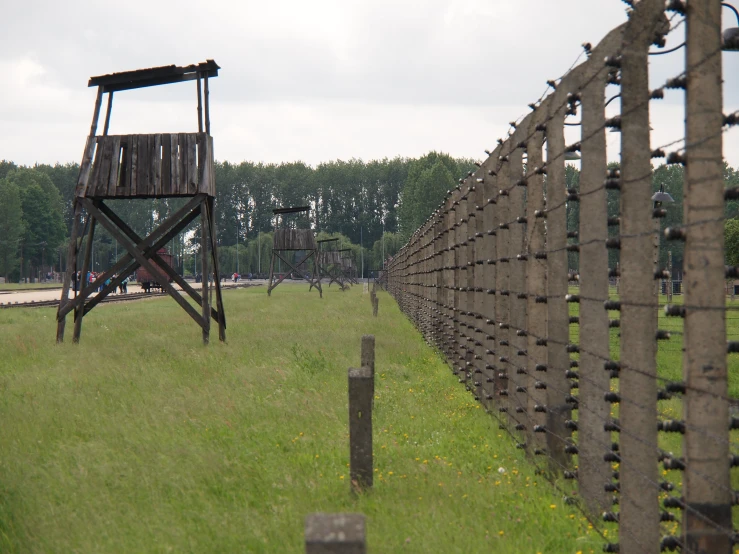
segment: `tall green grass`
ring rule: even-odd
[[[228,343],[202,346],[199,329],[170,298],[100,306],[85,318],[81,343],[56,345],[53,309],[15,309],[0,312],[0,552],[302,552],[304,515],[319,511],[352,511],[366,514],[370,552],[599,553],[602,541],[547,482],[540,478],[511,440],[458,383],[442,360],[426,345],[389,296],[380,292],[380,314],[373,319],[368,298],[356,287],[345,294],[331,286],[321,299],[303,285],[282,285],[268,298],[262,287],[225,291]],[[376,482],[373,491],[354,498],[348,484],[347,367],[359,365],[361,334],[375,334],[377,375],[374,424]]]
[[[657,323],[658,329],[671,332],[669,339],[657,341],[656,363],[658,380],[656,385],[662,389],[668,381],[679,382],[684,381],[683,368],[683,342],[684,320],[679,317],[667,317],[664,312],[664,306],[668,303],[666,295],[660,295],[658,299]],[[658,417],[663,420],[683,420],[683,396],[674,394],[672,398],[657,401],[657,409]],[[726,337],[729,342],[739,340],[739,301],[726,298]],[[729,355],[727,359],[728,381],[728,397],[734,400],[735,406],[739,401],[739,356]],[[664,452],[670,452],[676,457],[682,457],[683,438],[681,434],[660,432],[658,436],[658,448]],[[674,470],[666,471],[659,465],[660,480],[669,481],[675,486],[675,491],[659,493],[660,502],[668,496],[683,497],[683,477],[685,472]],[[724,434],[720,432],[714,433],[710,430],[702,430],[711,433],[717,443],[728,440],[731,454],[739,454],[739,430],[734,430]],[[679,522],[663,522],[661,526],[663,534],[679,535],[682,511],[678,509],[662,509],[673,513]],[[614,327],[610,332],[609,345],[610,355],[613,360],[618,360],[620,356],[620,329]],[[629,408],[629,401],[624,398],[621,404],[612,404],[611,417],[618,418],[620,410]],[[580,343],[579,326],[573,323],[570,327],[570,342]],[[733,489],[739,488],[739,472],[732,470],[731,479]],[[684,295],[674,295],[670,304],[680,305],[684,303]],[[569,315],[579,315],[579,304],[573,303],[569,305]],[[734,527],[739,526],[739,506],[733,508],[733,517]],[[619,391],[619,379],[612,379],[611,384],[611,391]],[[609,298],[615,300],[619,298],[615,287],[610,287]],[[609,319],[619,319],[620,311],[608,311]],[[619,433],[611,433],[611,440],[618,443]],[[604,524],[604,528],[616,530],[617,524]],[[570,287],[570,293],[575,294],[579,292],[577,287]],[[618,464],[614,464],[614,469],[618,469]],[[694,425],[693,430],[700,429]]]

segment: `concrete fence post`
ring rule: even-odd
[[[684,200],[685,244],[684,260],[685,310],[683,371],[687,387],[684,403],[684,412],[687,418],[684,445],[686,468],[684,479],[685,509],[682,517],[686,551],[728,553],[732,551],[732,518],[729,455],[726,342],[723,198],[724,191],[722,147],[722,93],[721,4],[719,0],[700,2],[690,2],[687,14],[686,164]]]
[[[510,227],[506,223],[510,217],[510,197],[506,190],[509,186],[511,164],[500,161],[497,180],[497,205],[495,221],[497,256],[493,260],[496,264],[496,304],[495,308],[497,319],[496,348],[497,358],[496,384],[500,387],[498,393],[503,399],[502,403],[507,409],[509,425],[515,425],[519,416],[515,412],[515,369],[509,362],[511,349],[509,345],[511,314],[511,303],[508,289],[511,281],[508,257],[512,251],[510,237]],[[501,148],[501,154],[505,151]]]
[[[526,278],[525,286],[527,309],[527,358],[526,369],[528,373],[529,403],[527,409],[531,428],[530,437],[533,443],[531,451],[535,455],[548,454],[547,445],[547,415],[541,410],[546,408],[550,377],[547,367],[547,340],[548,305],[546,301],[548,275],[546,260],[536,255],[545,252],[547,245],[545,221],[545,198],[543,176],[534,169],[543,166],[543,157],[542,144],[545,138],[544,129],[536,130],[536,126],[545,125],[547,113],[542,109],[538,109],[529,131],[530,138],[527,142],[526,183],[526,237],[523,254],[524,258],[520,263],[525,264]]]
[[[523,176],[522,148],[515,145],[517,134],[509,141],[513,149],[508,156],[510,168],[509,182],[503,185],[508,189],[510,210],[508,219],[502,223],[510,228],[508,233],[510,241],[507,259],[499,261],[509,266],[510,278],[508,289],[510,312],[510,338],[508,376],[515,382],[515,407],[517,423],[516,428],[522,433],[521,446],[528,446],[531,442],[532,426],[528,416],[529,382],[526,366],[527,337],[524,332],[527,324],[526,267],[524,259],[519,256],[525,254],[526,237],[524,228],[525,224],[521,218],[525,218],[525,188],[517,185]]]
[[[568,467],[570,463],[569,455],[564,452],[571,434],[565,424],[571,418],[572,405],[566,402],[569,391],[569,381],[566,376],[569,368],[569,356],[565,346],[569,341],[569,315],[566,297],[568,290],[567,231],[565,163],[563,154],[565,148],[564,127],[564,107],[554,106],[555,111],[547,124],[547,301],[548,310],[547,331],[547,377],[551,386],[547,390],[547,451],[554,461],[552,465]]]
[[[484,332],[483,349],[483,381],[485,398],[490,409],[507,410],[506,404],[501,397],[497,396],[500,389],[500,381],[497,377],[496,340],[497,333],[496,316],[496,289],[498,285],[496,277],[496,246],[497,226],[495,218],[495,212],[498,193],[497,186],[497,167],[496,163],[500,148],[499,146],[490,156],[488,163],[484,164],[483,182],[481,189],[480,204],[482,208],[482,217],[478,216],[482,222],[480,230],[482,234],[481,240],[483,245],[481,252],[480,259],[483,276],[481,285],[483,297],[481,308],[483,315],[480,325]]]
[[[467,178],[462,186],[457,220],[458,224],[458,261],[459,279],[458,283],[459,301],[459,309],[457,313],[461,335],[459,347],[460,355],[460,361],[466,380],[466,389],[472,392],[474,385],[472,361],[471,334],[469,312],[472,306],[469,290],[471,272],[468,264],[471,249],[468,239],[468,224],[469,218],[468,201],[472,179]]]
[[[654,283],[653,258],[654,224],[652,218],[649,108],[648,51],[664,13],[664,0],[644,0],[636,5],[625,28],[621,61],[621,108],[621,265],[620,304],[621,308],[620,397],[626,402],[620,411],[620,495],[622,500],[619,518],[620,552],[640,554],[654,553],[659,547],[658,460],[657,425],[656,342],[658,300]]]
[[[444,213],[444,237],[442,241],[445,253],[444,258],[443,285],[442,293],[443,297],[445,328],[444,352],[454,374],[457,374],[457,364],[454,354],[456,346],[456,333],[454,309],[454,264],[455,260],[454,239],[454,207],[451,193],[446,202]]]
[[[451,347],[450,363],[461,382],[466,382],[466,373],[464,365],[464,358],[461,349],[463,339],[462,335],[459,315],[461,300],[460,286],[461,272],[459,268],[460,262],[460,248],[461,236],[459,220],[461,212],[459,208],[460,191],[459,186],[451,195],[452,203],[450,207],[450,229],[451,267],[450,276],[452,280],[450,285],[452,301],[450,305],[454,336]]]
[[[588,508],[595,513],[611,510],[610,497],[605,488],[612,480],[611,464],[604,459],[611,442],[610,432],[604,430],[604,423],[610,418],[610,406],[603,397],[610,389],[610,373],[604,369],[604,362],[609,359],[609,318],[604,306],[609,297],[607,237],[608,233],[607,192],[604,186],[607,176],[607,164],[605,102],[606,79],[608,70],[603,61],[611,50],[606,42],[621,42],[621,33],[611,35],[596,48],[585,76],[587,85],[580,91],[582,107],[581,150],[579,249],[580,296],[579,321],[580,334],[578,416],[578,470],[579,490]]]
[[[474,175],[474,190],[469,207],[470,216],[474,222],[470,226],[470,236],[474,243],[474,255],[471,261],[473,273],[473,319],[472,323],[474,327],[474,367],[477,397],[486,409],[491,409],[489,400],[493,397],[488,391],[486,385],[486,371],[485,338],[487,334],[485,326],[485,268],[484,264],[486,246],[485,241],[484,210],[484,181],[485,167],[484,163]]]
[[[305,522],[305,554],[366,554],[365,518],[363,514],[341,513],[315,513],[307,516]]]
[[[434,344],[439,351],[443,351],[445,342],[445,326],[446,322],[444,308],[445,301],[444,276],[444,203],[435,213],[434,261],[435,259],[433,280],[434,320]]]

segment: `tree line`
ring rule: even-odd
[[[216,162],[216,229],[222,273],[264,273],[268,272],[275,221],[273,208],[309,205],[310,213],[295,219],[296,226],[313,229],[320,238],[339,238],[340,247],[350,249],[358,268],[363,261],[364,270],[382,268],[383,259],[393,256],[435,209],[457,182],[474,165],[471,159],[456,159],[443,153],[431,152],[421,157],[374,160],[329,161],[313,167],[301,162],[276,164]],[[23,277],[39,278],[49,271],[65,271],[67,243],[72,223],[72,205],[80,166],[75,163],[23,167],[4,160],[0,164],[0,275],[13,282]],[[163,220],[184,204],[184,198],[107,201],[110,206],[140,235],[147,235]],[[683,168],[678,165],[661,165],[653,171],[653,189],[668,192],[675,202],[663,205],[667,214],[660,222],[661,229],[682,224]],[[176,270],[185,275],[199,273],[199,222],[194,222],[168,245]],[[110,235],[98,226],[93,245],[93,268],[100,271],[112,265],[121,251]],[[739,200],[726,203],[727,263],[739,264]],[[676,269],[682,268],[683,246],[680,242],[667,243],[660,233],[660,266],[665,268],[669,251]],[[578,202],[567,202],[568,230],[577,230],[580,215]],[[579,190],[579,170],[572,164],[566,166],[567,189]],[[619,193],[607,190],[608,217],[619,216]],[[726,186],[739,186],[739,171],[725,165]],[[619,250],[609,250],[609,267],[615,267],[619,260]],[[578,252],[569,252],[569,267],[578,270]],[[618,227],[608,227],[610,235],[618,235]]]
[[[276,164],[219,162],[215,164],[216,196],[216,232],[222,273],[264,273],[268,271],[275,220],[272,212],[273,208],[306,205],[312,208],[307,216],[295,220],[298,226],[312,229],[323,238],[339,238],[341,247],[350,249],[358,268],[363,260],[365,269],[381,268],[383,258],[394,255],[409,235],[428,215],[430,206],[455,183],[454,175],[460,175],[472,166],[472,160],[455,159],[445,154],[432,152],[419,158],[400,158],[367,161],[357,160],[336,160],[312,166],[299,162]],[[80,167],[75,163],[23,167],[3,160],[0,167],[0,275],[11,281],[43,276],[47,271],[66,271],[66,247],[72,224],[74,191]],[[185,202],[180,198],[141,200],[108,200],[108,204],[140,235],[146,235]],[[199,222],[194,222],[166,247],[174,255],[174,267],[184,275],[199,273]],[[103,270],[112,264],[121,250],[109,234],[97,226],[92,249],[94,270]]]

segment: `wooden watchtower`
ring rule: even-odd
[[[213,165],[213,140],[210,134],[208,79],[218,76],[219,67],[212,59],[199,64],[182,67],[172,65],[92,77],[87,86],[98,86],[90,134],[87,139],[74,198],[74,217],[68,254],[68,267],[57,316],[57,342],[63,342],[66,315],[73,310],[75,323],[73,341],[79,341],[83,317],[137,268],[142,267],[154,274],[166,273],[171,281],[163,284],[164,288],[201,328],[204,343],[209,343],[210,317],[218,322],[220,340],[224,342],[226,325],[220,286],[214,215],[215,185]],[[114,92],[182,82],[196,80],[198,125],[198,133],[108,135]],[[197,292],[161,258],[158,251],[199,216],[201,220],[202,290]],[[109,199],[145,199],[150,198],[187,198],[185,205],[164,221],[147,237],[142,238],[104,203]],[[100,224],[127,252],[92,283],[83,282],[89,268],[95,226]],[[210,307],[208,291],[209,260],[212,260],[217,309]],[[107,94],[107,108],[102,136],[96,134],[103,94]],[[74,299],[68,298],[72,276],[78,269],[83,277]],[[201,314],[173,287],[172,281],[201,307]],[[86,214],[84,231],[80,234],[79,223]],[[102,292],[91,296],[103,284]],[[84,251],[79,260],[84,237]]]
[[[345,282],[347,281],[351,284],[357,284],[356,273],[356,266],[352,257],[352,253],[351,249],[342,249],[338,251],[341,253],[341,270]]]
[[[316,286],[322,299],[322,290],[320,280],[320,267],[317,244],[312,229],[300,229],[295,226],[294,220],[286,218],[286,216],[310,211],[310,207],[304,206],[302,207],[291,207],[274,209],[273,213],[277,219],[274,236],[268,288],[268,295],[271,296],[271,291],[275,288],[285,279],[289,272],[279,275],[276,282],[274,276],[275,259],[280,259],[297,276],[309,282],[311,286],[309,290]],[[296,264],[293,259],[288,260],[286,253],[301,251],[306,253]],[[310,275],[308,274],[306,264],[312,258],[313,260],[313,269]]]
[[[317,241],[319,245],[319,252],[320,274],[319,278],[326,277],[329,279],[328,286],[336,282],[342,290],[346,290],[346,286],[344,282],[343,275],[341,268],[341,252],[335,248],[336,244],[340,238],[333,238],[331,239],[325,239]]]

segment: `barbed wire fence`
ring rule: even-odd
[[[729,433],[739,427],[739,420],[730,417],[727,356],[739,350],[726,321],[737,318],[737,307],[726,302],[725,279],[739,277],[739,269],[724,266],[724,201],[739,198],[739,190],[724,188],[722,138],[739,120],[737,113],[723,115],[722,51],[738,47],[722,42],[720,0],[636,0],[628,2],[629,21],[611,31],[597,46],[583,45],[587,60],[572,67],[512,125],[508,136],[458,185],[390,263],[385,277],[388,290],[430,343],[446,357],[459,381],[494,415],[536,465],[587,518],[601,517],[594,525],[606,538],[608,525],[618,525],[618,543],[605,543],[604,552],[646,553],[677,549],[688,553],[731,552],[738,540],[732,524],[732,507],[739,499],[731,484],[731,469],[739,465],[739,452]],[[667,163],[684,165],[683,226],[663,230],[667,239],[684,241],[683,295],[672,302],[660,299],[659,282],[667,278],[656,256],[665,208],[652,198],[652,160],[664,157]],[[650,144],[650,102],[663,99],[668,90],[685,90],[685,136],[655,148]],[[685,47],[686,69],[654,90],[649,89],[649,55],[669,53]],[[606,132],[610,129],[622,133],[619,165],[608,165]],[[580,189],[566,189],[566,162],[580,152]],[[620,86],[620,114],[606,118],[606,87]],[[686,39],[679,47],[663,51],[667,36],[683,25]],[[682,361],[683,380],[668,379],[657,367]],[[607,196],[611,190],[620,196],[619,217],[608,217]],[[579,202],[578,228],[568,228],[567,207]],[[564,125],[580,126],[580,140],[566,145]],[[609,250],[619,250],[619,264],[609,269]],[[576,252],[577,270],[569,269],[568,257]],[[564,121],[581,112],[579,124]]]

